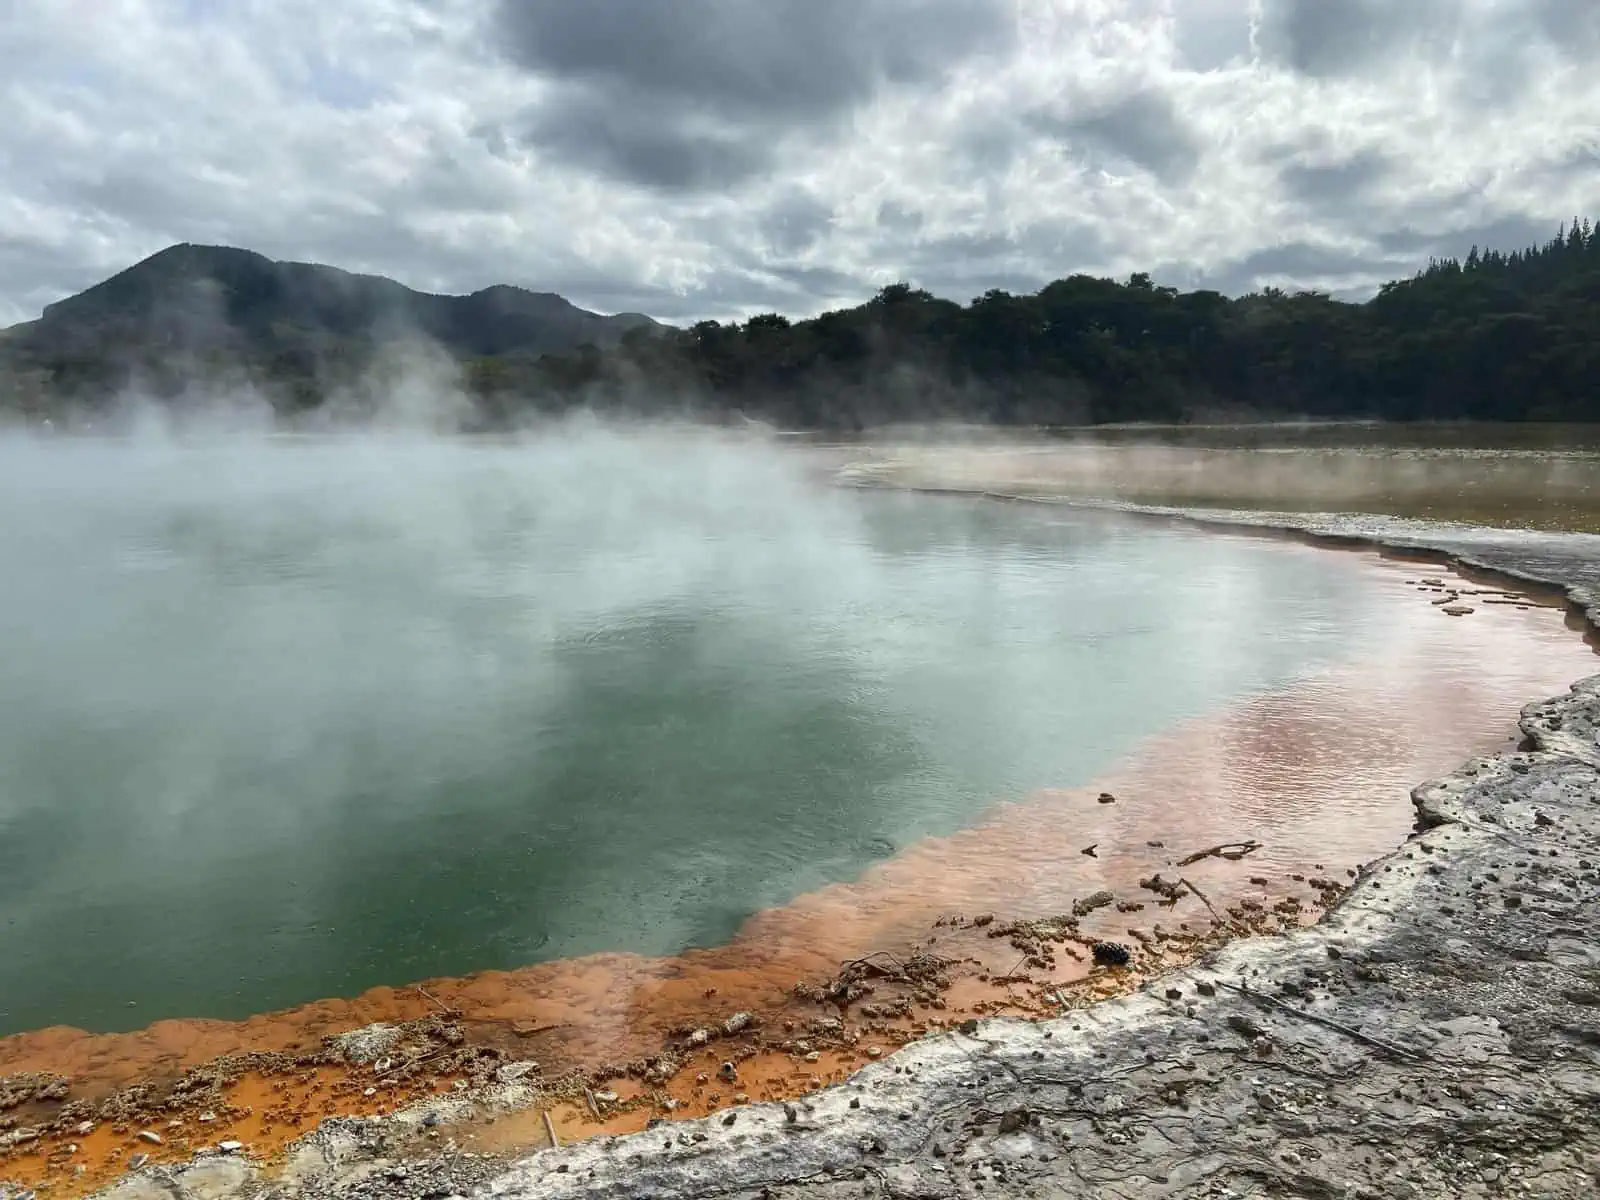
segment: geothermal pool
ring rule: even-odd
[[[1367,837],[1381,850],[1404,833],[1410,772],[1505,742],[1518,706],[1592,669],[1587,650],[1556,613],[1502,599],[1462,619],[1443,615],[1408,567],[1261,538],[1222,536],[1070,510],[835,488],[821,458],[749,438],[583,425],[517,443],[420,440],[6,443],[0,453],[0,1035],[59,1024],[116,1032],[175,1017],[234,1018],[373,988],[606,952],[662,957],[793,929],[772,912],[838,910],[817,929],[890,905],[928,916],[947,903],[1049,904],[1107,858],[1164,830],[1274,835],[1280,867]],[[1157,796],[1138,823],[1108,826],[1106,812],[1048,800],[1119,773]],[[865,876],[884,880],[878,900],[833,889]],[[1151,746],[1167,755],[1160,772],[1138,775]]]

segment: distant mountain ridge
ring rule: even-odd
[[[1360,303],[1272,288],[1236,297],[1159,285],[1144,271],[1120,281],[1076,272],[1025,295],[992,288],[964,305],[898,280],[861,304],[795,320],[768,311],[731,324],[707,319],[679,329],[634,314],[606,317],[579,309],[557,296],[498,286],[457,298],[420,293],[390,280],[219,247],[177,246],[48,309],[38,321],[0,332],[0,422],[103,429],[107,413],[143,412],[143,404],[110,404],[122,396],[200,413],[264,398],[284,428],[343,426],[425,408],[441,424],[471,431],[511,429],[572,409],[733,422],[748,418],[788,430],[851,430],[905,422],[952,421],[1021,425],[1327,418],[1600,422],[1600,227],[1577,216],[1548,242],[1512,251],[1473,248],[1464,259],[1437,259]]]
[[[642,313],[603,315],[580,308],[558,295],[499,284],[461,297],[420,292],[387,278],[317,264],[275,260],[246,249],[183,243],[164,250],[75,295],[47,306],[39,319],[0,332],[0,365],[10,376],[46,380],[52,395],[89,399],[136,381],[160,394],[171,384],[203,378],[207,368],[243,370],[248,375],[292,382],[347,372],[385,345],[422,338],[462,361],[500,357],[532,358],[592,346],[611,349],[630,331],[667,328]]]

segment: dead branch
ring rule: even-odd
[[[838,976],[843,976],[854,968],[859,967],[887,976],[897,974],[903,977],[906,973],[904,965],[892,954],[886,951],[878,951],[860,958],[842,963]],[[894,973],[873,960],[879,958],[887,959],[894,966]]]
[[[1247,855],[1262,848],[1262,843],[1252,840],[1241,842],[1225,843],[1191,854],[1175,863],[1180,867],[1191,865],[1209,857],[1218,857],[1231,861],[1238,861]]]
[[[414,985],[414,989],[440,1009],[441,1013],[448,1017],[452,1017],[458,1015],[458,1011],[447,1006],[440,1001],[420,985]]]
[[[1203,902],[1216,920],[1221,921],[1222,917],[1203,892],[1185,877],[1179,877],[1178,882]]]

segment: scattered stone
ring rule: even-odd
[[[150,1130],[141,1130],[136,1136],[141,1140],[153,1145],[159,1145],[163,1144],[163,1138],[157,1133]]]
[[[734,1036],[750,1027],[753,1021],[753,1015],[746,1011],[740,1011],[727,1018],[723,1024],[723,1030],[726,1036]]]
[[[1116,803],[1116,797],[1108,792],[1101,792],[1096,800],[1100,804],[1107,805]]]
[[[1029,1125],[1031,1119],[1031,1115],[1028,1109],[1024,1107],[1008,1111],[1001,1116],[999,1124],[999,1134],[1005,1135],[1021,1131]]]

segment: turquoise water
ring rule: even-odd
[[[1351,651],[1376,615],[1359,575],[1333,555],[1058,511],[831,488],[807,453],[700,433],[579,427],[519,445],[412,441],[0,444],[0,1034],[59,1022],[112,1031],[171,1016],[233,1017],[369,987],[604,950],[665,954],[726,940],[750,913],[861,870],[918,837],[971,825],[993,801],[1087,781],[1149,734],[1308,672]]]

